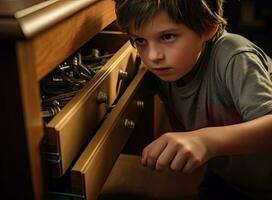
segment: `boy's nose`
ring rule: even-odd
[[[148,57],[151,61],[155,61],[160,60],[164,58],[164,55],[161,49],[157,46],[150,46],[148,53]]]

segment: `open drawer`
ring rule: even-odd
[[[114,108],[105,120],[83,152],[80,157],[72,168],[71,175],[71,180],[72,192],[82,197],[87,200],[96,199],[116,160],[134,129],[142,125],[136,123],[141,118],[143,118],[144,109],[149,109],[145,107],[145,103],[151,96],[150,86],[147,81],[148,75],[145,69],[141,68]]]
[[[46,125],[47,143],[48,148],[46,153],[49,163],[49,173],[54,177],[58,177],[63,175],[71,165],[73,161],[79,154],[83,147],[87,144],[98,125],[114,102],[125,89],[134,76],[138,67],[136,53],[134,49],[123,34],[117,33],[106,32],[104,33],[100,33],[83,47],[98,48],[111,53],[116,52],[79,93]]]

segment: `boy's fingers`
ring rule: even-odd
[[[201,164],[200,162],[195,159],[190,159],[185,165],[182,171],[185,173],[190,173],[200,166]]]
[[[181,171],[184,167],[186,163],[187,159],[187,157],[179,151],[176,155],[172,162],[171,163],[170,168],[175,171]]]
[[[154,142],[154,141],[151,143],[143,149],[142,154],[142,156],[141,161],[142,165],[147,166],[147,155],[150,147]]]
[[[158,170],[162,170],[166,168],[169,168],[170,166],[170,164],[174,158],[176,154],[176,149],[171,145],[167,145],[159,156],[156,163],[156,167],[154,167]]]
[[[148,165],[147,164],[146,162],[146,158],[145,154],[142,154],[141,160],[141,164],[144,166]]]
[[[143,152],[142,159],[142,161],[144,165],[149,167],[153,169],[155,168],[156,163],[159,156],[166,146],[167,144],[167,142],[157,139],[159,140],[156,140],[145,148]]]

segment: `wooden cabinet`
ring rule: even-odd
[[[150,98],[151,92],[147,83],[147,73],[143,68],[137,73],[128,67],[136,64],[136,53],[128,42],[124,42],[105,66],[75,98],[54,118],[45,127],[41,116],[40,93],[39,82],[57,66],[78,49],[85,44],[115,20],[114,5],[113,0],[82,0],[78,1],[70,0],[50,0],[46,1],[40,0],[23,0],[19,2],[5,0],[0,2],[0,64],[1,68],[0,79],[2,112],[1,117],[1,159],[0,163],[1,195],[4,199],[45,199],[48,192],[48,176],[52,169],[47,164],[42,153],[44,152],[43,141],[45,137],[55,148],[56,153],[60,153],[61,161],[54,169],[56,176],[61,176],[67,173],[71,173],[72,192],[80,195],[87,199],[95,199],[119,154],[129,138],[141,115],[145,99]],[[106,113],[106,107],[114,107],[88,144],[82,149],[86,140]],[[123,87],[118,85],[120,70],[127,71],[129,76],[135,76],[130,84]],[[101,43],[112,40],[121,42],[125,40],[115,37],[123,37],[105,33],[99,43],[109,48],[114,48],[114,44]],[[97,101],[100,93],[107,94],[107,100],[98,105]],[[78,159],[76,158],[81,151],[83,152]],[[91,113],[94,108],[97,112]]]

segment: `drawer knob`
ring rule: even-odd
[[[125,127],[128,128],[129,128],[133,129],[135,126],[135,122],[133,120],[125,119],[124,124]]]
[[[119,71],[118,76],[119,80],[124,79],[128,77],[128,73],[126,71],[120,70]]]
[[[97,99],[98,103],[107,103],[108,99],[108,97],[106,93],[104,92],[102,92],[100,91],[97,96]]]
[[[144,101],[140,100],[137,100],[136,103],[137,108],[144,109]]]

